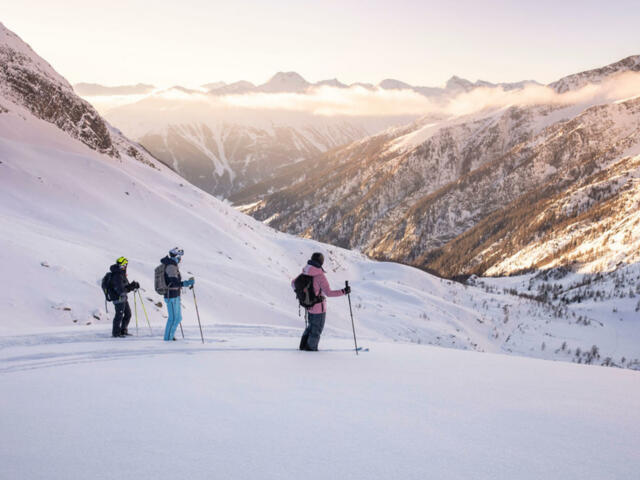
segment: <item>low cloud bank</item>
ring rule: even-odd
[[[521,106],[546,105],[571,105],[575,104],[608,102],[640,95],[640,73],[632,72],[624,72],[607,79],[600,84],[589,84],[580,88],[560,94],[547,86],[532,84],[518,90],[505,90],[501,87],[478,87],[468,92],[432,98],[426,97],[412,90],[396,90],[372,89],[356,86],[347,89],[324,86],[303,94],[293,93],[270,94],[264,93],[253,93],[225,96],[217,100],[231,106],[250,109],[299,111],[326,116],[345,115],[350,116],[377,115],[418,115],[437,114],[454,116],[471,114],[483,110],[500,108],[515,105]]]
[[[512,106],[596,104],[629,98],[640,95],[640,73],[624,72],[609,78],[598,84],[589,84],[578,89],[560,94],[547,86],[529,84],[520,90],[505,90],[501,87],[479,87],[467,92],[428,98],[410,89],[397,90],[373,89],[357,86],[342,88],[327,86],[316,87],[304,93],[251,93],[216,96],[178,89],[171,89],[153,93],[145,97],[133,96],[128,100],[121,96],[111,98],[101,97],[96,108],[103,110],[139,101],[168,102],[180,102],[204,104],[215,110],[284,111],[303,113],[320,116],[376,116],[425,115],[434,114],[448,116],[467,115],[482,111]]]
[[[570,105],[588,103],[604,103],[634,97],[640,95],[640,73],[632,72],[625,72],[610,78],[599,84],[588,84],[578,89],[560,94],[556,92],[550,87],[541,85],[529,85],[522,89],[506,91],[499,87],[493,88],[481,87],[454,97],[443,106],[442,113],[453,115],[460,115],[469,114],[487,109],[494,109],[514,105],[521,106],[546,105]]]

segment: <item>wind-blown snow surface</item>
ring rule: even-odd
[[[633,371],[399,344],[375,343],[371,351],[355,357],[347,340],[329,340],[325,346],[334,349],[316,354],[294,351],[286,338],[258,337],[218,330],[217,335],[234,335],[229,341],[200,345],[198,341],[163,344],[147,337],[111,342],[99,335],[20,337],[1,341],[0,387],[4,393],[0,398],[0,477],[10,479],[213,479],[446,479],[591,480],[636,478],[640,462],[637,452],[640,430],[638,373]]]

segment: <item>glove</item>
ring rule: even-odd
[[[133,281],[132,283],[131,281],[131,290],[136,290],[140,288],[140,286],[138,282],[137,281]]]
[[[350,286],[346,286],[346,287],[342,289],[343,294],[347,295],[351,293],[351,289]]]
[[[194,285],[195,281],[196,280],[192,277],[191,277],[187,280],[182,282],[182,286],[185,287],[191,287]]]

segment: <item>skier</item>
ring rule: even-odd
[[[128,260],[124,257],[119,257],[114,265],[110,266],[111,278],[110,284],[111,294],[111,298],[114,298],[113,302],[115,310],[115,315],[113,320],[112,337],[123,337],[130,336],[127,329],[131,316],[131,311],[127,297],[127,293],[137,289],[140,287],[137,281],[129,282],[127,278],[126,271],[128,264]]]
[[[178,265],[184,253],[182,249],[176,247],[171,249],[168,255],[161,259],[161,264],[165,266],[164,271],[164,279],[168,288],[164,296],[164,300],[167,305],[168,313],[168,318],[165,330],[164,339],[166,341],[175,340],[175,333],[182,319],[180,297],[182,287],[190,287],[194,285],[195,281],[193,277],[185,281],[181,281],[181,275],[178,268]]]
[[[313,289],[316,296],[321,298],[322,301],[307,309],[308,317],[308,324],[301,338],[300,346],[300,350],[311,351],[317,351],[320,337],[324,327],[326,315],[326,297],[336,297],[345,295],[350,293],[350,286],[340,290],[331,290],[323,268],[324,258],[323,254],[319,252],[314,252],[307,264],[303,269],[302,274],[313,277]],[[296,289],[293,280],[292,287]]]

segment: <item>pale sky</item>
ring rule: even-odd
[[[460,0],[453,2],[423,0],[363,1],[229,0],[223,1],[191,0],[166,1],[118,0],[96,2],[89,0],[3,0],[0,21],[26,41],[72,84],[83,81],[112,85],[150,83],[159,86],[183,85],[193,86],[216,81],[248,80],[259,85],[278,71],[296,71],[311,82],[336,77],[347,84],[358,81],[374,83],[392,77],[415,85],[440,86],[453,74],[472,80],[482,79],[495,82],[533,79],[546,83],[565,75],[611,63],[629,55],[640,54],[640,1],[543,0],[530,1]]]

